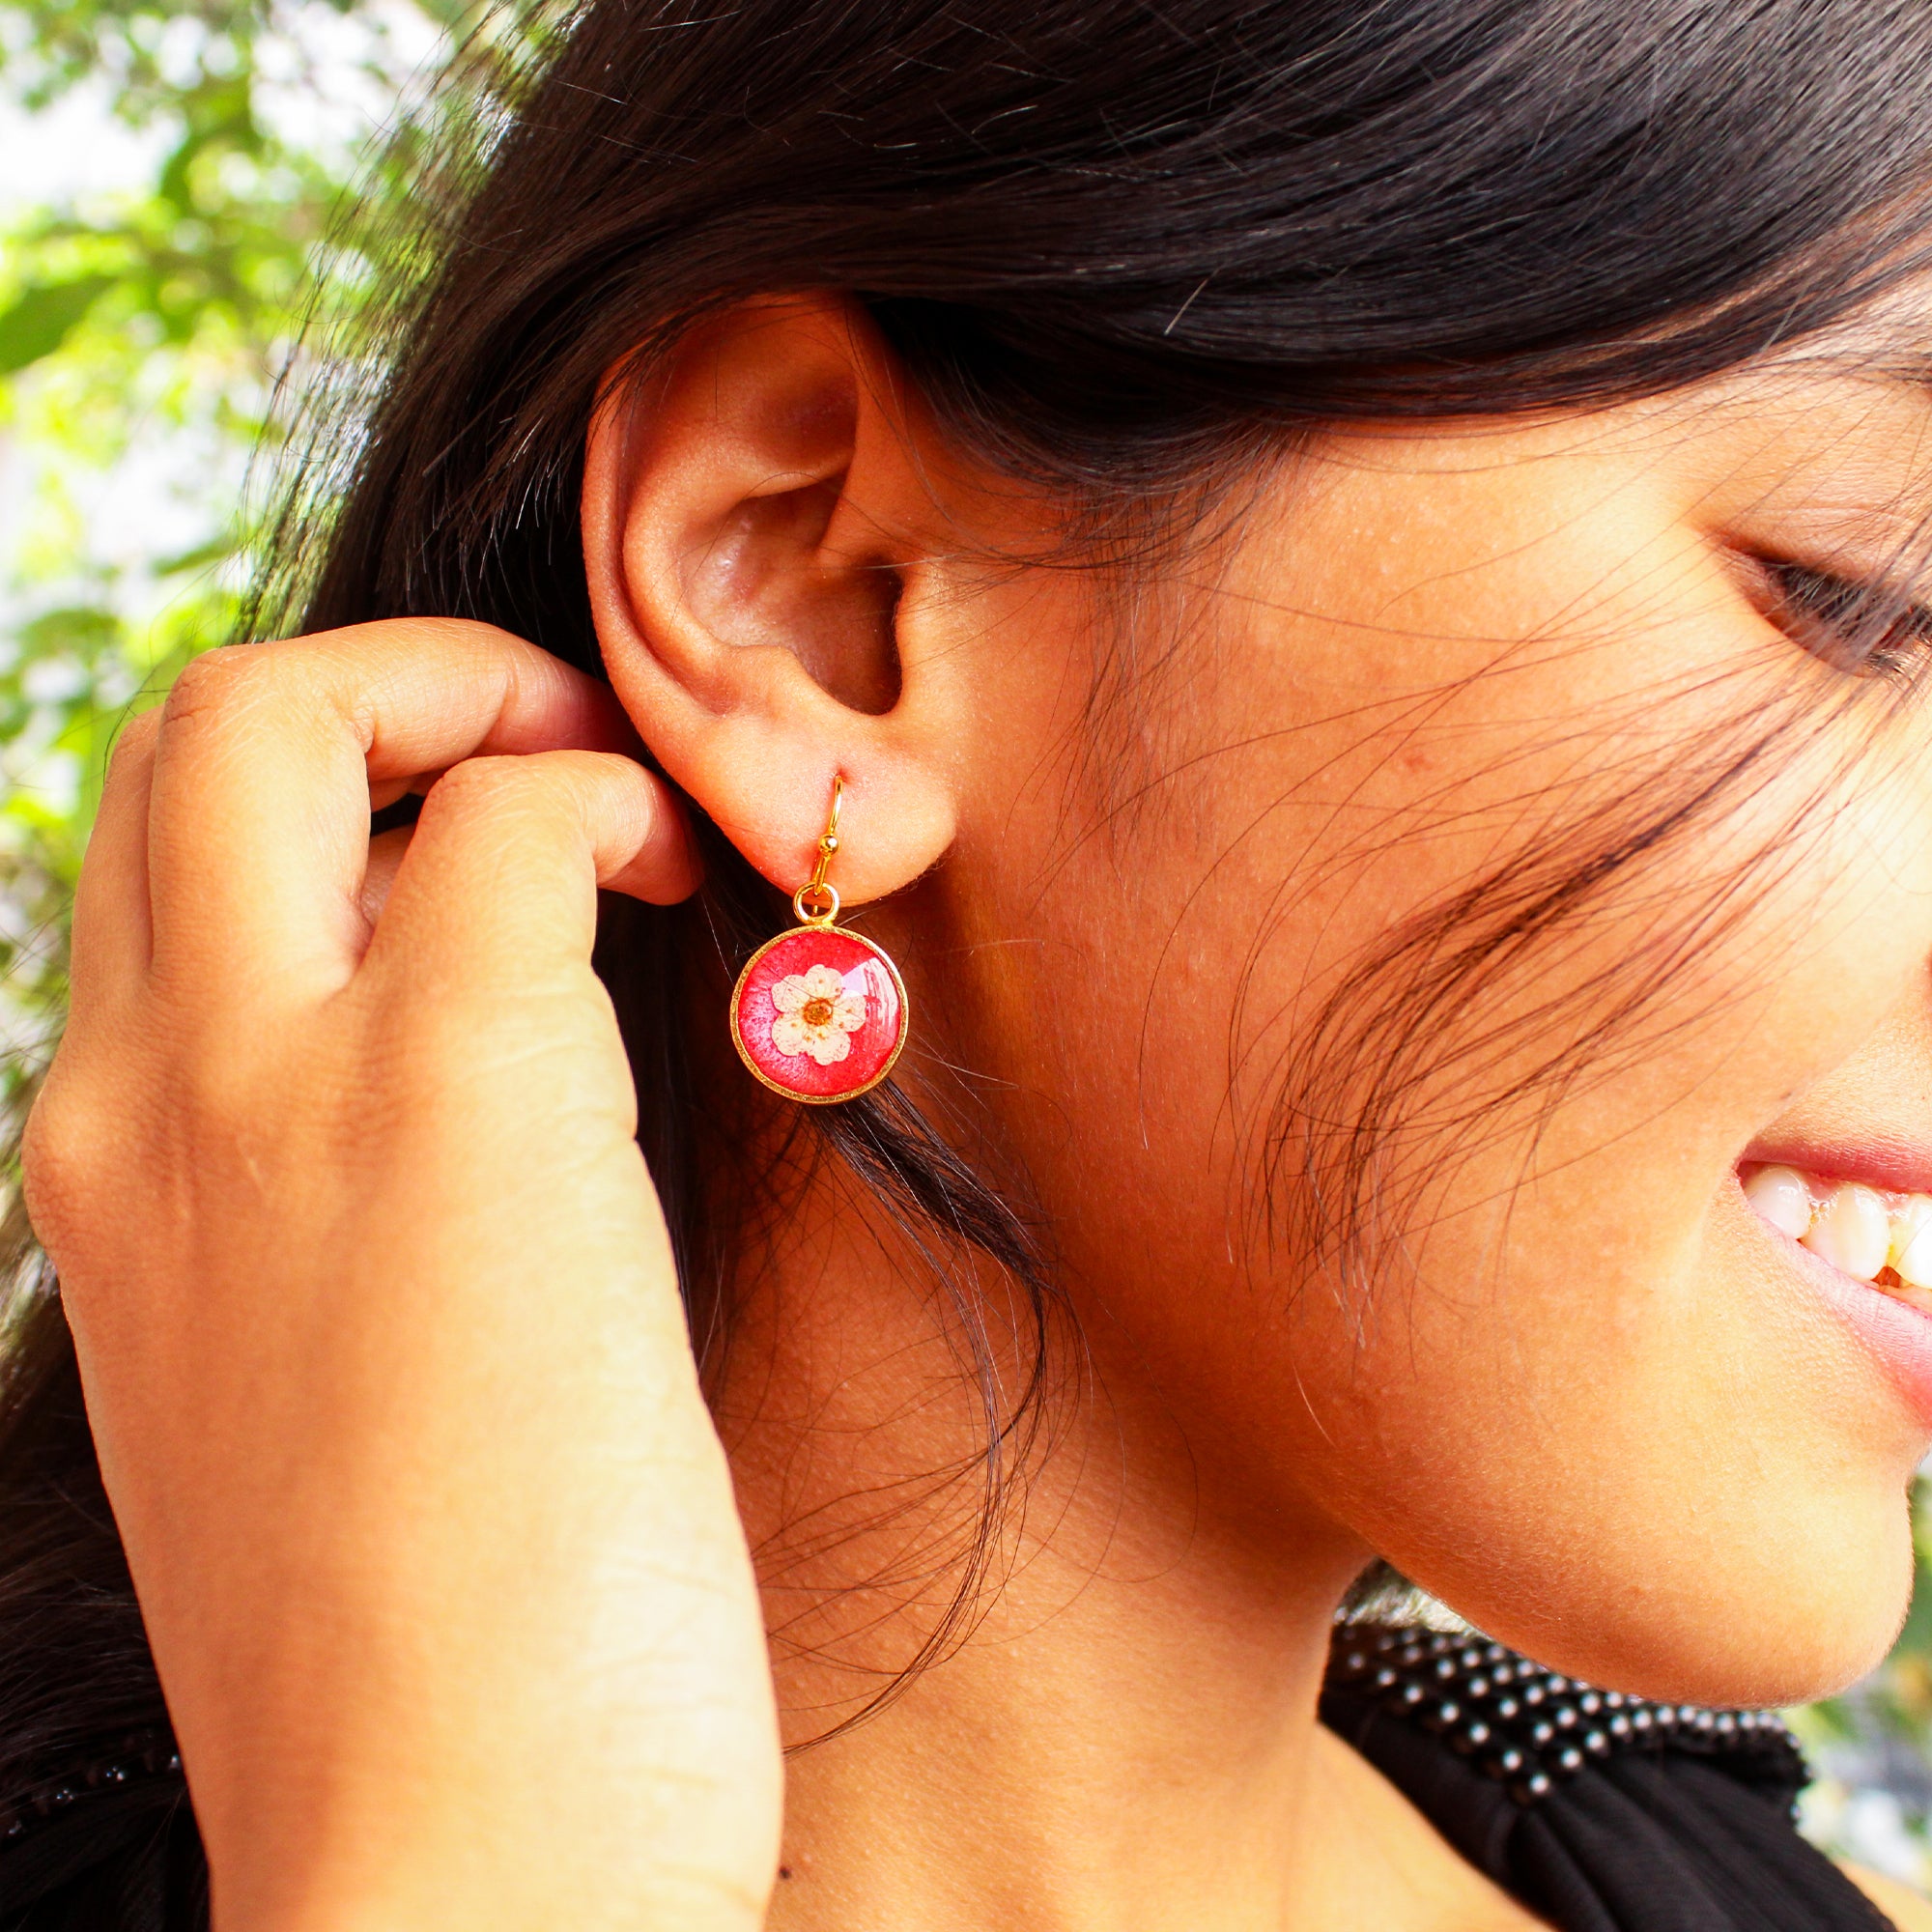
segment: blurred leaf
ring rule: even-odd
[[[78,644],[92,652],[117,641],[121,627],[113,612],[97,606],[76,606],[51,610],[20,625],[15,633],[27,660],[47,655],[52,649]]]
[[[233,537],[223,534],[176,554],[156,558],[151,567],[157,577],[167,577],[203,569],[224,560],[234,554],[237,547]]]
[[[351,313],[375,281],[359,249],[363,209],[373,233],[407,193],[403,170],[385,163],[363,176],[346,138],[355,125],[378,126],[461,0],[8,0],[0,42],[0,95],[18,116],[63,101],[62,138],[97,111],[108,138],[146,129],[145,169],[110,194],[54,195],[12,218],[0,307],[0,378],[33,372],[0,395],[14,496],[0,553],[0,1110],[18,1074],[9,1055],[57,1026],[65,996],[68,902],[113,739],[128,716],[158,697],[185,662],[232,636],[248,561],[237,521],[248,453],[271,427],[269,407],[326,247],[327,314]],[[338,209],[356,216],[352,231],[331,230]]]
[[[30,288],[0,316],[0,377],[11,376],[58,351],[90,308],[115,283],[112,276],[95,275]]]

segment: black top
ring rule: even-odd
[[[1803,1758],[1783,1724],[1769,1713],[1719,1713],[1605,1693],[1545,1670],[1496,1644],[1411,1629],[1350,1625],[1339,1631],[1321,1705],[1322,1720],[1387,1776],[1468,1861],[1563,1932],[1887,1932],[1890,1922],[1793,1828],[1793,1803],[1806,1776]],[[206,1924],[205,1873],[178,1756],[164,1734],[118,1738],[64,1772],[0,1795],[0,1932],[199,1932]]]
[[[1792,1806],[1807,1774],[1796,1743],[1775,1714],[1664,1706],[1578,1684],[1484,1640],[1418,1630],[1353,1625],[1339,1630],[1321,1704],[1322,1720],[1388,1777],[1468,1861],[1562,1932],[1884,1932],[1891,1923],[1832,1862],[1796,1833]]]

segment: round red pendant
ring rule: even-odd
[[[886,952],[843,927],[804,925],[781,934],[755,952],[739,977],[731,1002],[732,1036],[741,1059],[764,1085],[792,1099],[812,1104],[841,1101],[865,1093],[887,1077],[904,1043],[908,1004],[898,973]]]

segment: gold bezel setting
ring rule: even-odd
[[[735,980],[730,998],[729,1028],[733,1046],[745,1067],[761,1086],[797,1104],[820,1106],[839,1104],[865,1095],[889,1078],[904,1049],[909,1036],[910,1005],[902,976],[892,957],[869,937],[827,921],[806,920],[763,943],[746,961]],[[776,949],[805,933],[836,934],[862,946],[886,969],[898,999],[899,1025],[893,1048],[876,1071],[861,1085],[837,1094],[810,1094],[782,1085],[757,1065],[745,1041],[740,1025],[740,1012],[747,980],[760,962]]]

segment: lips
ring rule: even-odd
[[[1932,1195],[1873,1186],[1870,1182],[1834,1178],[1791,1162],[1747,1163],[1740,1172],[1744,1195],[1758,1219],[1784,1238],[1780,1243],[1816,1293],[1854,1331],[1914,1410],[1922,1429],[1932,1434]]]

